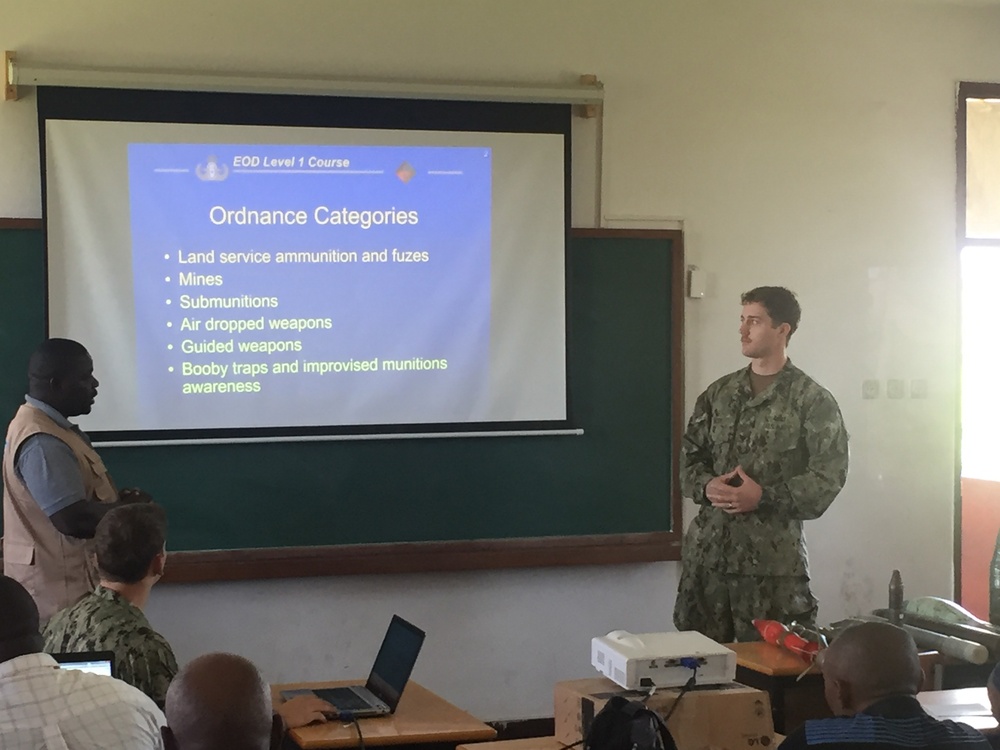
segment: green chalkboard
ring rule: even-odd
[[[102,455],[119,485],[141,485],[167,508],[170,528],[171,574],[174,581],[395,570],[440,569],[676,559],[679,550],[676,442],[680,423],[680,233],[591,231],[574,233],[570,246],[570,392],[574,421],[585,433],[581,436],[410,439],[103,448]],[[23,398],[26,357],[44,334],[44,252],[40,229],[0,229],[0,405],[10,415]],[[115,394],[102,392],[95,408]]]
[[[5,426],[23,400],[26,389],[26,370],[28,357],[45,333],[44,301],[45,277],[43,240],[40,229],[23,227],[0,229],[0,420]]]

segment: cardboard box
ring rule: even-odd
[[[735,683],[697,688],[686,692],[666,724],[680,750],[758,750],[775,745],[770,702],[766,692]],[[566,746],[584,739],[595,716],[612,696],[620,695],[629,699],[643,699],[645,692],[624,691],[608,678],[594,678],[556,683],[555,690],[555,738]],[[680,689],[659,689],[645,702],[648,707],[665,718],[680,694]]]

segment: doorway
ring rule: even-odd
[[[1000,293],[1000,84],[961,84],[959,91],[958,163],[959,167],[959,235],[961,279],[961,468],[957,542],[958,546],[957,587],[960,603],[980,618],[989,619],[989,587],[990,567],[1000,525],[1000,333],[995,322],[996,301]]]

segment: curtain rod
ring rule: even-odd
[[[279,77],[269,77],[250,74],[241,75],[211,74],[169,71],[81,68],[60,68],[52,66],[21,64],[13,51],[5,52],[5,100],[17,100],[20,87],[54,86],[274,94],[301,94],[379,98],[423,99],[599,105],[604,99],[603,85],[592,75],[581,76],[579,83],[568,85],[442,81],[404,81]]]

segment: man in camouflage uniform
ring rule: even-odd
[[[792,292],[780,287],[760,287],[744,294],[740,329],[743,355],[751,359],[750,366],[716,380],[698,399],[682,442],[682,492],[701,506],[688,532],[683,549],[682,569],[673,618],[678,630],[697,630],[722,643],[760,639],[752,623],[754,617],[814,625],[818,603],[809,588],[808,558],[801,522],[821,517],[843,487],[848,471],[848,436],[834,396],[791,363],[785,352],[791,334],[796,330],[802,312]]]
[[[108,512],[99,522],[94,539],[100,584],[75,605],[59,612],[50,620],[44,632],[45,650],[50,653],[90,651],[112,651],[115,655],[115,676],[141,690],[162,708],[169,684],[178,671],[176,660],[169,643],[152,628],[142,611],[153,586],[163,573],[166,555],[165,547],[166,519],[162,507],[151,503],[123,505]]]

